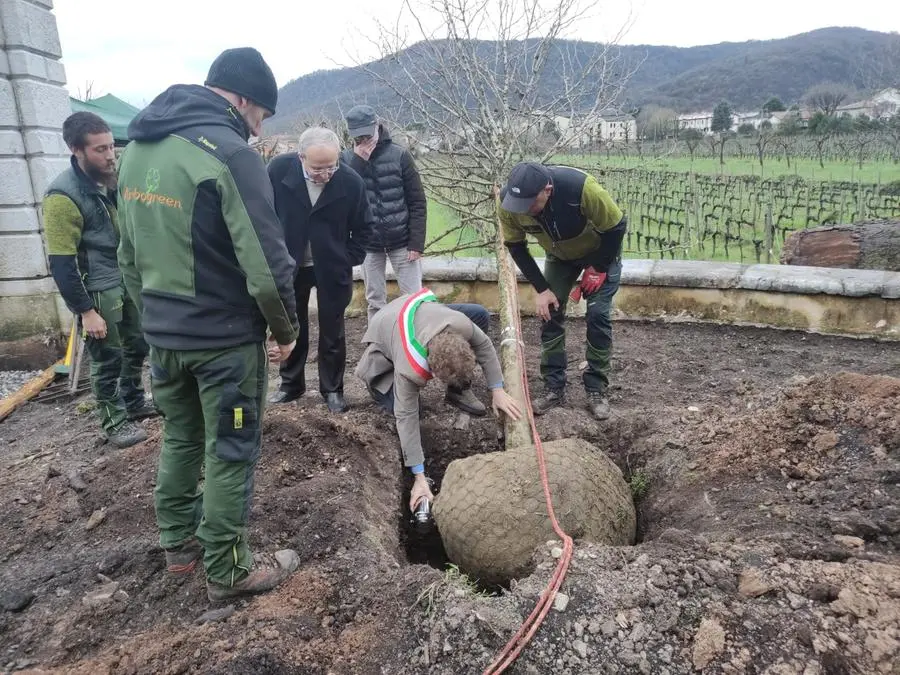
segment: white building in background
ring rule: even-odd
[[[900,90],[893,88],[888,88],[880,91],[870,98],[850,103],[840,106],[836,109],[836,115],[840,116],[845,115],[855,118],[865,116],[874,119],[885,119],[900,114]]]
[[[636,139],[637,131],[636,120],[632,117],[628,115],[619,115],[617,116],[610,116],[601,118],[598,127],[598,132],[600,140],[605,141],[632,141]]]
[[[713,112],[699,112],[680,115],[677,118],[680,130],[693,129],[705,134],[712,134]],[[753,112],[732,112],[732,120],[731,131],[736,132],[738,128],[745,124],[750,124],[754,129],[758,129],[768,117],[760,112],[757,111]]]
[[[793,117],[799,114],[795,111],[779,111],[775,112],[772,112],[768,118],[773,128],[777,127],[783,122],[790,117]]]
[[[624,115],[613,112],[606,112],[594,116],[592,119],[553,116],[553,121],[567,147],[574,148],[588,148],[604,142],[629,142],[635,140],[637,136],[637,127],[635,119],[629,115]]]
[[[699,112],[680,115],[677,118],[680,130],[694,129],[705,134],[711,133],[713,112]]]
[[[763,122],[770,118],[767,114],[760,112],[742,112],[733,114],[731,130],[736,132],[741,126],[750,124],[754,129],[759,129]]]

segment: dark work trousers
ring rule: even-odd
[[[145,402],[145,394],[142,382],[142,367],[149,350],[141,332],[140,319],[137,309],[125,291],[124,286],[120,285],[110,289],[90,293],[95,308],[107,325],[107,336],[101,340],[87,336],[85,346],[91,357],[90,371],[92,388],[102,429],[107,432],[118,430],[127,419],[128,412],[139,409]]]
[[[567,381],[566,375],[567,359],[565,344],[565,315],[570,293],[585,265],[562,260],[548,254],[545,261],[544,276],[559,301],[559,308],[550,310],[550,320],[541,323],[541,377],[548,390],[560,391],[565,388]],[[600,289],[587,296],[585,356],[588,364],[582,376],[584,386],[587,392],[604,392],[609,384],[610,359],[612,344],[612,329],[611,314],[613,299],[619,287],[622,265],[618,258],[608,269],[606,279]]]
[[[446,306],[462,313],[468,318],[486,334],[488,333],[490,321],[490,314],[488,310],[479,304],[471,303],[453,303]],[[394,412],[394,398],[393,385],[387,393],[383,394],[375,389],[369,389],[369,393],[371,397],[382,409],[391,414]]]
[[[324,396],[329,393],[343,393],[343,385],[346,357],[346,345],[344,315],[347,303],[323,302],[320,290],[318,306],[318,321],[319,331],[317,363],[320,393]],[[297,312],[300,329],[296,345],[290,356],[280,367],[281,391],[291,395],[300,395],[306,391],[305,374],[305,366],[309,349],[309,325],[308,308],[311,291],[316,285],[314,267],[300,267],[294,281]]]

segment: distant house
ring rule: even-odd
[[[636,139],[637,133],[636,119],[628,115],[617,115],[615,116],[608,116],[601,118],[598,132],[600,140],[605,141],[631,141]]]
[[[589,147],[606,142],[627,142],[637,140],[637,127],[635,119],[629,115],[625,115],[612,111],[605,111],[590,118],[584,117],[573,119],[567,117],[555,116],[554,121],[561,135],[566,141],[567,147],[580,149]]]
[[[694,129],[705,134],[711,133],[713,112],[699,112],[680,115],[677,117],[679,128],[683,130],[690,129]]]
[[[745,125],[749,125],[753,127],[753,129],[759,129],[762,125],[769,117],[767,114],[760,112],[740,112],[734,114],[732,118],[733,121],[731,130],[736,132],[741,127]]]
[[[810,110],[805,108],[800,110],[791,110],[774,112],[770,113],[766,119],[770,122],[773,128],[777,128],[782,124],[791,119],[796,120],[796,123],[799,128],[806,128],[814,113]]]
[[[70,97],[70,105],[73,112],[85,111],[94,113],[100,116],[110,127],[117,147],[122,147],[128,143],[127,126],[140,110],[110,93],[101,97],[84,101]]]
[[[796,112],[794,111],[779,111],[775,112],[772,112],[769,117],[769,120],[773,128],[777,127],[789,117],[795,116]]]
[[[840,106],[836,110],[836,115],[856,118],[864,116],[874,119],[885,119],[900,114],[900,90],[893,88],[880,91],[868,99],[853,102]]]

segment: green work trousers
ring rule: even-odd
[[[138,312],[122,285],[111,289],[90,293],[95,309],[107,324],[107,336],[101,339],[86,337],[85,346],[91,358],[91,384],[101,425],[105,432],[115,431],[126,421],[128,412],[141,408],[144,404],[145,393],[142,382],[142,367],[149,350],[142,334]]]
[[[559,301],[559,307],[550,311],[550,320],[542,322],[541,333],[541,377],[547,389],[557,391],[563,390],[567,382],[566,374],[567,362],[566,347],[565,316],[569,295],[585,265],[561,260],[549,254],[545,258],[544,276]],[[607,278],[598,290],[587,296],[585,357],[588,364],[581,379],[587,392],[605,392],[609,384],[610,359],[612,344],[612,328],[611,315],[613,299],[619,287],[621,272],[621,261],[617,260],[607,269]]]
[[[205,549],[204,562],[207,578],[215,583],[230,586],[247,576],[252,560],[247,538],[247,521],[253,492],[255,467],[261,451],[261,422],[268,382],[267,361],[264,344],[260,342],[225,349],[180,351],[152,347],[150,356],[152,389],[155,403],[164,420],[163,439],[154,496],[161,546],[172,549],[195,535]],[[203,489],[199,485],[202,469],[204,473]]]

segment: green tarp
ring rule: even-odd
[[[71,108],[73,112],[85,111],[97,114],[109,125],[117,145],[125,145],[128,141],[127,128],[130,120],[141,110],[110,94],[101,97],[87,101],[82,101],[70,97]]]

